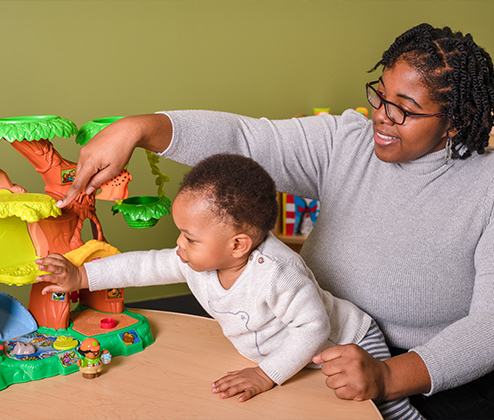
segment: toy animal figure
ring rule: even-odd
[[[83,377],[87,379],[93,379],[99,376],[103,369],[103,364],[109,364],[111,361],[111,355],[108,350],[101,351],[100,344],[95,338],[87,338],[80,344],[79,353],[84,357],[76,362],[78,365]]]
[[[125,332],[122,337],[123,341],[126,346],[133,344],[136,338],[135,334],[134,334],[130,332]]]
[[[16,355],[30,355],[36,353],[36,349],[35,348],[31,343],[26,343],[18,341],[11,352],[11,354]]]

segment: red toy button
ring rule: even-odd
[[[100,323],[100,327],[103,329],[111,329],[115,328],[116,324],[116,320],[112,318],[104,318],[106,319],[102,319]]]

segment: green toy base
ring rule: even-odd
[[[70,315],[76,315],[84,311],[112,319],[111,316],[126,316],[133,319],[133,324],[118,328],[118,322],[116,327],[110,331],[102,329],[100,334],[85,335],[79,331],[71,320],[69,328],[59,330],[43,327],[39,328],[36,332],[4,342],[0,342],[0,391],[13,384],[28,382],[58,375],[66,375],[80,371],[76,363],[80,356],[77,349],[80,344],[85,338],[94,337],[99,341],[101,348],[109,351],[112,357],[122,355],[127,356],[141,351],[155,341],[148,322],[144,316],[130,312],[126,310],[121,314],[102,313],[80,305],[72,311]],[[44,343],[41,345],[50,350],[40,357],[24,356],[20,359],[10,354],[16,342],[21,341]],[[54,350],[51,345],[57,337],[65,337],[72,338],[78,341],[77,347],[66,350]]]

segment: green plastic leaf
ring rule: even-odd
[[[0,119],[0,137],[10,142],[27,140],[30,141],[36,141],[44,139],[51,140],[57,136],[62,138],[66,138],[71,136],[77,134],[77,127],[72,121],[55,115],[36,115],[34,116],[25,116],[6,118]]]
[[[131,197],[115,204],[112,208],[113,214],[120,213],[134,221],[140,220],[147,221],[151,219],[159,219],[159,218],[170,214],[171,201],[165,196],[158,197],[146,196],[141,196],[139,197]]]
[[[76,139],[76,143],[81,145],[85,145],[88,141],[103,129],[112,123],[122,118],[122,116],[118,117],[111,117],[96,119],[84,124],[80,129],[77,135]]]

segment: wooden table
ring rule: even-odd
[[[240,355],[223,335],[217,322],[211,319],[167,312],[132,309],[148,318],[157,341],[143,351],[127,357],[117,356],[105,368],[101,377],[92,380],[84,379],[79,372],[65,376],[61,375],[27,383],[12,385],[0,392],[0,416],[3,420],[12,419],[54,420],[123,419],[208,419],[213,420],[232,419],[312,419],[383,419],[372,401],[357,402],[340,400],[324,385],[324,377],[320,371],[304,369],[284,384],[240,404],[235,397],[223,400],[211,392],[211,383],[229,371],[256,365]]]

